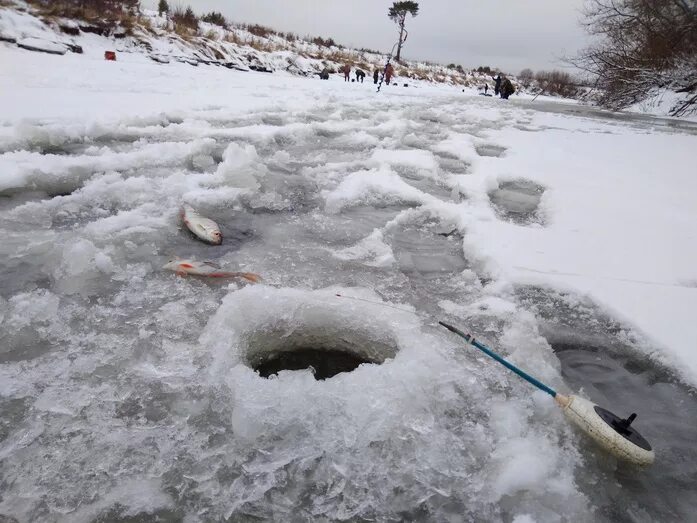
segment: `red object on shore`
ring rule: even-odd
[[[105,60],[110,61],[116,61],[116,53],[113,51],[105,51],[104,56]]]

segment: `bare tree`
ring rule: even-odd
[[[539,71],[535,74],[535,78],[543,92],[560,95],[566,97],[573,97],[577,92],[576,83],[568,72],[556,70],[551,71]]]
[[[589,0],[585,14],[585,28],[596,40],[595,44],[581,52],[579,56],[571,61],[574,65],[595,76],[601,93],[599,101],[602,105],[615,109],[643,100],[651,89],[665,87],[680,92],[694,93],[697,89],[697,0]],[[697,102],[697,93],[691,100],[692,105]]]
[[[396,62],[400,61],[402,47],[407,38],[408,34],[405,28],[406,17],[410,14],[414,17],[418,16],[419,6],[418,2],[410,1],[401,1],[399,2],[394,2],[392,8],[391,6],[388,12],[388,17],[398,25],[400,33],[399,34],[398,48],[396,58]]]
[[[518,77],[522,85],[526,88],[530,86],[534,77],[534,74],[532,70],[528,68],[524,68],[520,73]]]

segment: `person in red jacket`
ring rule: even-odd
[[[391,63],[386,66],[385,73],[385,80],[388,86],[389,85],[390,85],[391,80],[393,75],[394,75],[394,69]]]

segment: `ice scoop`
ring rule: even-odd
[[[650,444],[632,425],[637,416],[634,412],[625,419],[583,398],[573,395],[566,396],[558,393],[554,390],[509,362],[486,346],[478,341],[470,334],[465,333],[455,327],[439,320],[439,324],[462,338],[469,344],[475,347],[542,391],[552,396],[563,411],[567,419],[595,441],[602,448],[619,459],[640,466],[648,466],[654,462],[655,454]]]

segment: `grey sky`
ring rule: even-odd
[[[588,41],[579,23],[582,0],[421,0],[419,17],[408,21],[407,25],[410,35],[403,52],[405,58],[458,63],[466,67],[485,65],[499,67],[508,72],[516,73],[526,66],[534,69],[562,67],[557,58],[566,55],[572,55]],[[199,14],[213,10],[219,11],[235,22],[255,22],[281,30],[316,36],[333,37],[336,41],[348,46],[373,48],[385,51],[391,49],[397,37],[396,26],[385,16],[392,1],[374,0],[215,0],[169,0],[170,5],[190,5]],[[155,7],[158,0],[142,0],[145,7]]]

